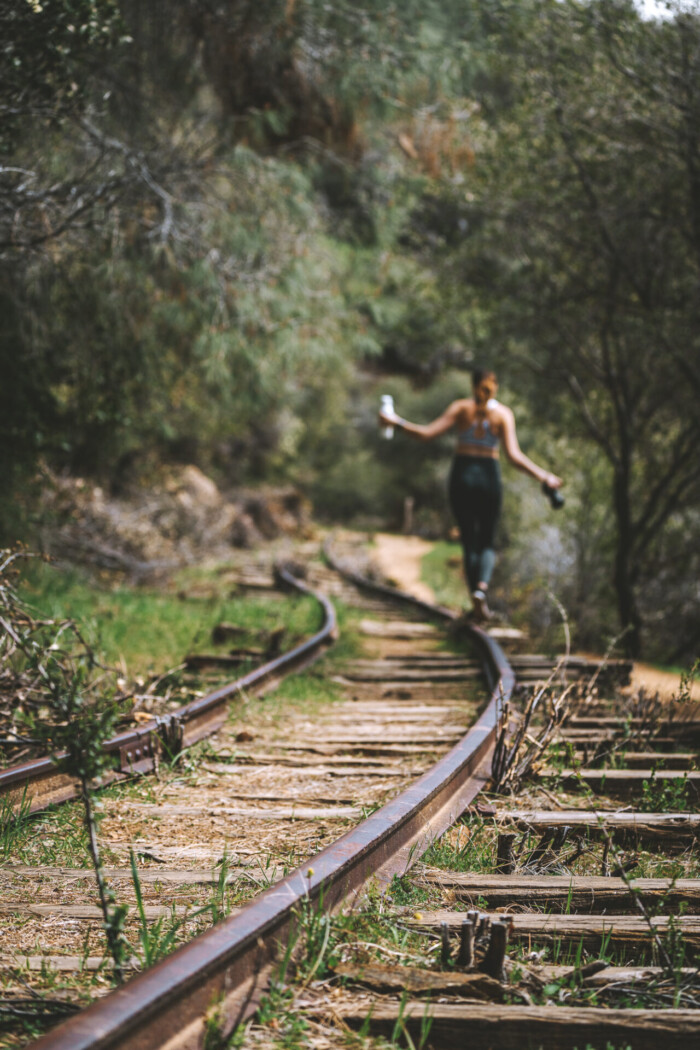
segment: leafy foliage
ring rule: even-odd
[[[4,551],[0,563],[0,601],[2,609],[0,646],[4,663],[18,666],[19,681],[14,687],[23,697],[22,721],[34,740],[68,776],[79,782],[90,852],[97,882],[107,945],[113,960],[115,979],[120,982],[130,951],[124,932],[128,906],[115,904],[114,893],[105,878],[101,864],[97,836],[99,817],[92,800],[92,789],[110,765],[102,744],[113,734],[120,707],[115,701],[117,678],[99,665],[92,650],[86,643],[77,625],[71,621],[40,621],[33,618],[18,596],[11,578],[22,552]]]
[[[117,0],[21,0],[15,3],[5,0],[0,15],[0,152],[6,152],[27,129],[29,124],[38,119],[58,120],[84,103],[91,73],[101,54],[121,41],[123,29]]]
[[[61,618],[38,618],[19,595],[17,581],[18,565],[31,556],[21,550],[9,551],[0,552],[0,651],[2,692],[13,699],[13,714],[20,719],[29,735],[51,752],[76,777],[89,782],[98,778],[106,767],[101,743],[112,733],[127,694],[120,691],[118,674],[102,666],[74,620]]]
[[[500,119],[492,148],[483,152],[478,210],[482,222],[460,253],[468,281],[479,281],[480,264],[491,266],[493,332],[546,416],[558,413],[575,434],[597,446],[610,469],[610,500],[615,516],[614,581],[621,624],[629,627],[629,648],[639,651],[642,615],[637,594],[643,582],[659,573],[658,559],[666,530],[698,504],[700,479],[695,451],[700,433],[696,408],[699,381],[696,325],[698,268],[696,158],[687,130],[700,120],[700,99],[694,67],[700,23],[695,15],[680,15],[671,23],[644,22],[627,3],[544,3],[536,3],[512,73],[519,90]]]
[[[700,262],[698,12],[674,9],[664,20],[645,21],[627,0],[518,0],[485,5],[287,0],[153,0],[27,0],[3,10],[2,88],[5,165],[0,172],[0,310],[0,468],[3,484],[0,530],[13,539],[32,504],[30,481],[41,461],[121,486],[171,460],[194,462],[229,485],[287,477],[311,494],[321,515],[398,525],[405,495],[414,497],[418,526],[436,536],[446,530],[442,450],[402,442],[378,445],[375,422],[376,394],[389,388],[404,415],[425,420],[468,389],[464,371],[474,359],[488,359],[502,372],[504,397],[515,407],[523,443],[567,477],[567,518],[554,538],[558,568],[551,579],[552,528],[538,523],[538,506],[515,482],[504,519],[501,572],[535,616],[544,581],[563,585],[588,645],[612,628],[611,606],[638,649],[644,628],[683,660],[699,641],[693,614],[700,481],[697,466],[697,285]],[[647,612],[672,593],[677,599],[672,619]]]

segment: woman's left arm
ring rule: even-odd
[[[555,474],[545,471],[526,456],[520,448],[516,432],[514,417],[512,411],[501,404],[500,409],[503,443],[508,460],[518,469],[554,489],[559,488],[562,484],[562,479]]]

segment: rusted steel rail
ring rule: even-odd
[[[514,685],[514,676],[500,647],[478,628],[466,628],[479,646],[492,693],[479,719],[454,748],[413,785],[311,860],[313,867],[304,866],[271,887],[236,916],[231,917],[39,1040],[34,1050],[152,1050],[182,1050],[202,1047],[208,1023],[224,1038],[251,1011],[283,946],[293,934],[298,911],[309,905],[330,909],[351,900],[373,880],[383,885],[395,874],[403,874],[431,841],[442,833],[464,810],[489,777],[491,757],[499,728],[501,703],[509,699]],[[453,619],[455,614],[415,599],[393,588],[374,587],[388,597],[410,603],[435,617]],[[372,585],[361,577],[352,577],[363,587]]]
[[[514,673],[502,649],[493,638],[473,624],[464,622],[463,629],[478,646],[482,659],[482,665],[492,694],[509,699],[515,683]],[[323,553],[333,568],[355,584],[359,588],[411,606],[424,612],[429,616],[453,623],[459,619],[458,614],[448,607],[433,604],[394,587],[370,580],[342,565],[334,555],[330,547],[326,545]]]
[[[337,631],[335,609],[326,597],[315,592],[285,568],[281,567],[276,570],[279,581],[305,594],[315,597],[322,607],[324,616],[322,629],[301,644],[230,683],[186,705],[171,715],[156,718],[140,727],[120,733],[105,743],[104,749],[112,758],[113,768],[104,778],[103,785],[124,778],[153,771],[160,753],[176,744],[177,748],[186,747],[217,731],[225,721],[227,703],[237,695],[268,686],[280,676],[302,667],[314,660],[333,639]],[[76,782],[60,770],[60,754],[55,761],[48,758],[38,758],[0,771],[0,797],[17,806],[22,802],[33,813],[75,797],[78,792]]]

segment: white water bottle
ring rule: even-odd
[[[381,395],[381,413],[388,415],[395,415],[393,396],[391,395]],[[394,426],[386,425],[381,427],[382,436],[386,439],[391,439],[394,435]]]

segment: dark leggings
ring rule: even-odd
[[[463,551],[465,574],[471,591],[475,590],[479,583],[489,584],[495,561],[494,536],[501,508],[502,489],[499,462],[495,458],[457,455],[454,459],[449,478],[449,496],[451,508],[458,524]]]

